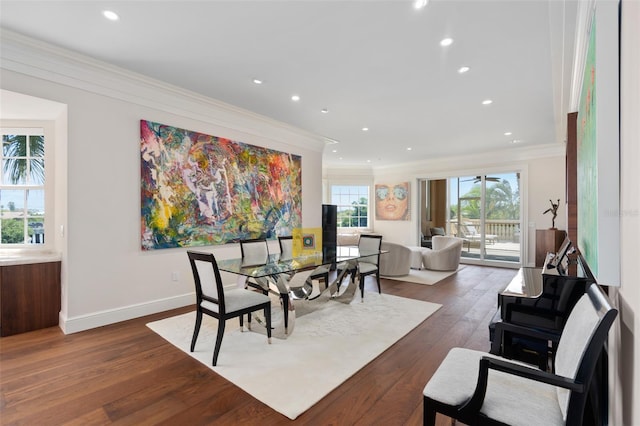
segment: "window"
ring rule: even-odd
[[[466,176],[449,178],[449,213],[448,226],[450,234],[454,234],[464,239],[464,248],[462,257],[494,261],[519,262],[522,249],[520,240],[521,220],[520,191],[520,172],[505,172],[490,175]]]
[[[337,227],[368,227],[369,217],[368,219],[369,203],[369,186],[345,185],[333,185],[331,188],[331,203],[337,205]]]
[[[0,154],[1,173],[0,178],[0,247],[17,247],[27,245],[44,245],[45,201],[45,140],[43,128],[2,128],[2,148]]]

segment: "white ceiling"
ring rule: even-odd
[[[563,142],[563,119],[567,113],[576,7],[574,0],[431,0],[424,10],[415,10],[410,0],[356,0],[100,1],[49,1],[1,0],[0,7],[1,27],[43,40],[310,131],[339,143],[325,147],[324,162],[326,166],[357,165],[374,167],[444,157]],[[107,8],[121,15],[118,22],[109,22],[100,13]],[[454,39],[453,45],[443,48],[438,42],[447,36]],[[463,75],[456,71],[463,65],[472,69]],[[291,100],[293,93],[302,97],[298,103]],[[492,105],[482,106],[484,99],[493,99]],[[262,85],[253,84],[254,77],[264,80]]]

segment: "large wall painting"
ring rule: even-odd
[[[600,285],[620,285],[620,148],[619,107],[620,103],[619,80],[619,2],[596,0],[595,7],[590,9],[590,20],[585,22],[588,37],[584,39],[584,68],[581,93],[578,108],[577,149],[577,245],[591,271]]]
[[[582,89],[578,114],[577,139],[578,144],[577,153],[577,169],[578,225],[578,245],[585,259],[597,277],[598,273],[598,183],[596,132],[596,80],[595,39],[596,29],[594,20],[592,25],[587,48]]]
[[[141,244],[143,250],[225,244],[249,238],[274,238],[278,235],[291,235],[292,229],[301,227],[301,191],[301,156],[291,154],[148,121],[140,120],[141,154]]]

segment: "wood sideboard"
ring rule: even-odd
[[[51,262],[18,264],[5,266],[0,266],[0,333],[2,337],[58,325],[61,302],[61,262],[56,260]]]
[[[547,253],[551,252],[555,253],[561,245],[565,237],[566,233],[564,230],[552,229],[538,229],[536,232],[536,244],[535,267],[543,267]]]

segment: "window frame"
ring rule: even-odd
[[[361,229],[369,229],[372,227],[371,204],[372,185],[367,183],[354,183],[334,182],[329,185],[329,193],[330,203],[337,206],[338,216],[338,228]],[[364,193],[366,193],[367,199],[367,205],[358,204],[358,207],[364,207],[367,211],[366,219],[367,225],[363,226],[344,226],[341,223],[339,219],[341,208],[352,208],[354,204],[343,204],[334,200],[334,188],[341,187],[359,188],[360,191],[353,195],[360,196]],[[346,197],[353,194],[345,194],[339,194]],[[359,215],[359,219],[365,217]],[[361,189],[367,189],[363,192]]]
[[[53,207],[54,173],[53,160],[53,125],[51,121],[37,120],[0,120],[0,126],[2,135],[9,134],[21,134],[23,130],[41,129],[44,140],[44,184],[31,184],[29,181],[24,184],[9,184],[0,180],[0,190],[42,190],[44,194],[44,210],[43,221],[44,237],[44,243],[3,243],[0,239],[0,251],[5,252],[17,253],[42,252],[50,251],[54,245],[53,240],[54,238],[52,233],[53,229],[54,214]],[[0,159],[4,157],[4,153],[0,153]],[[23,219],[29,221],[28,216]],[[37,133],[30,132],[31,136]],[[0,161],[0,168],[2,164]]]

